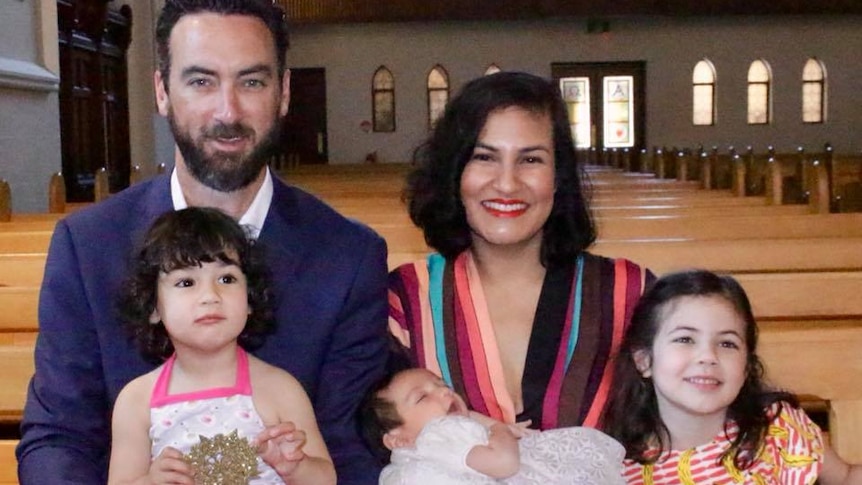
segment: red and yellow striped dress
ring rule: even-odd
[[[731,425],[726,436],[722,433],[709,443],[685,451],[672,450],[654,464],[642,465],[631,460],[624,460],[624,477],[629,485],[705,485],[743,484],[760,485],[802,485],[813,484],[819,475],[822,466],[824,449],[822,432],[818,426],[812,422],[802,409],[776,403],[768,411],[775,416],[771,423],[762,449],[755,463],[743,471],[735,467],[731,458],[718,461],[723,452],[728,448],[739,430],[735,425]]]

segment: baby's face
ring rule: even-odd
[[[381,392],[381,397],[394,403],[397,412],[404,424],[395,430],[400,437],[404,439],[406,444],[410,444],[426,424],[433,419],[451,414],[460,415],[466,415],[468,410],[464,401],[438,377],[426,369],[412,369],[399,373],[393,380],[387,389]]]

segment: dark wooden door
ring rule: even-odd
[[[631,62],[559,63],[551,64],[552,76],[558,83],[562,80],[561,87],[564,97],[572,98],[574,94],[565,92],[565,80],[580,80],[587,79],[588,83],[576,85],[581,86],[588,85],[588,89],[580,94],[589,104],[589,128],[582,131],[582,148],[591,147],[601,150],[603,148],[628,148],[636,153],[645,145],[645,105],[645,77],[646,65],[644,61]]]
[[[290,87],[291,94],[289,110],[284,123],[281,143],[282,151],[280,163],[298,164],[324,164],[328,162],[328,145],[326,107],[326,81],[324,68],[291,68]]]
[[[58,24],[61,79],[59,96],[62,160],[62,170],[66,186],[67,200],[75,202],[93,201],[95,173],[102,168],[107,169],[111,193],[128,186],[131,162],[129,134],[128,100],[126,52],[131,40],[131,8],[125,5],[118,10],[108,9],[108,1],[58,0]]]

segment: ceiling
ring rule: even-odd
[[[632,15],[691,16],[734,15],[773,15],[862,14],[862,0],[276,0],[285,8],[291,23],[339,23],[451,20],[494,20],[539,19],[577,17],[608,17]]]

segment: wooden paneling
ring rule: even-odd
[[[532,19],[543,18],[586,17],[607,17],[625,15],[688,15],[693,16],[712,15],[858,14],[862,13],[862,3],[857,0],[826,0],[815,2],[800,0],[715,0],[704,2],[697,2],[689,0],[438,0],[434,1],[420,0],[279,0],[293,23],[308,23],[451,20]]]
[[[60,118],[63,173],[68,201],[93,201],[94,174],[101,168],[106,168],[110,175],[111,191],[117,191],[128,185],[131,161],[130,156],[126,51],[130,43],[131,23],[131,9],[126,5],[118,11],[109,9],[107,1],[58,0],[59,51],[61,75],[60,92]]]

